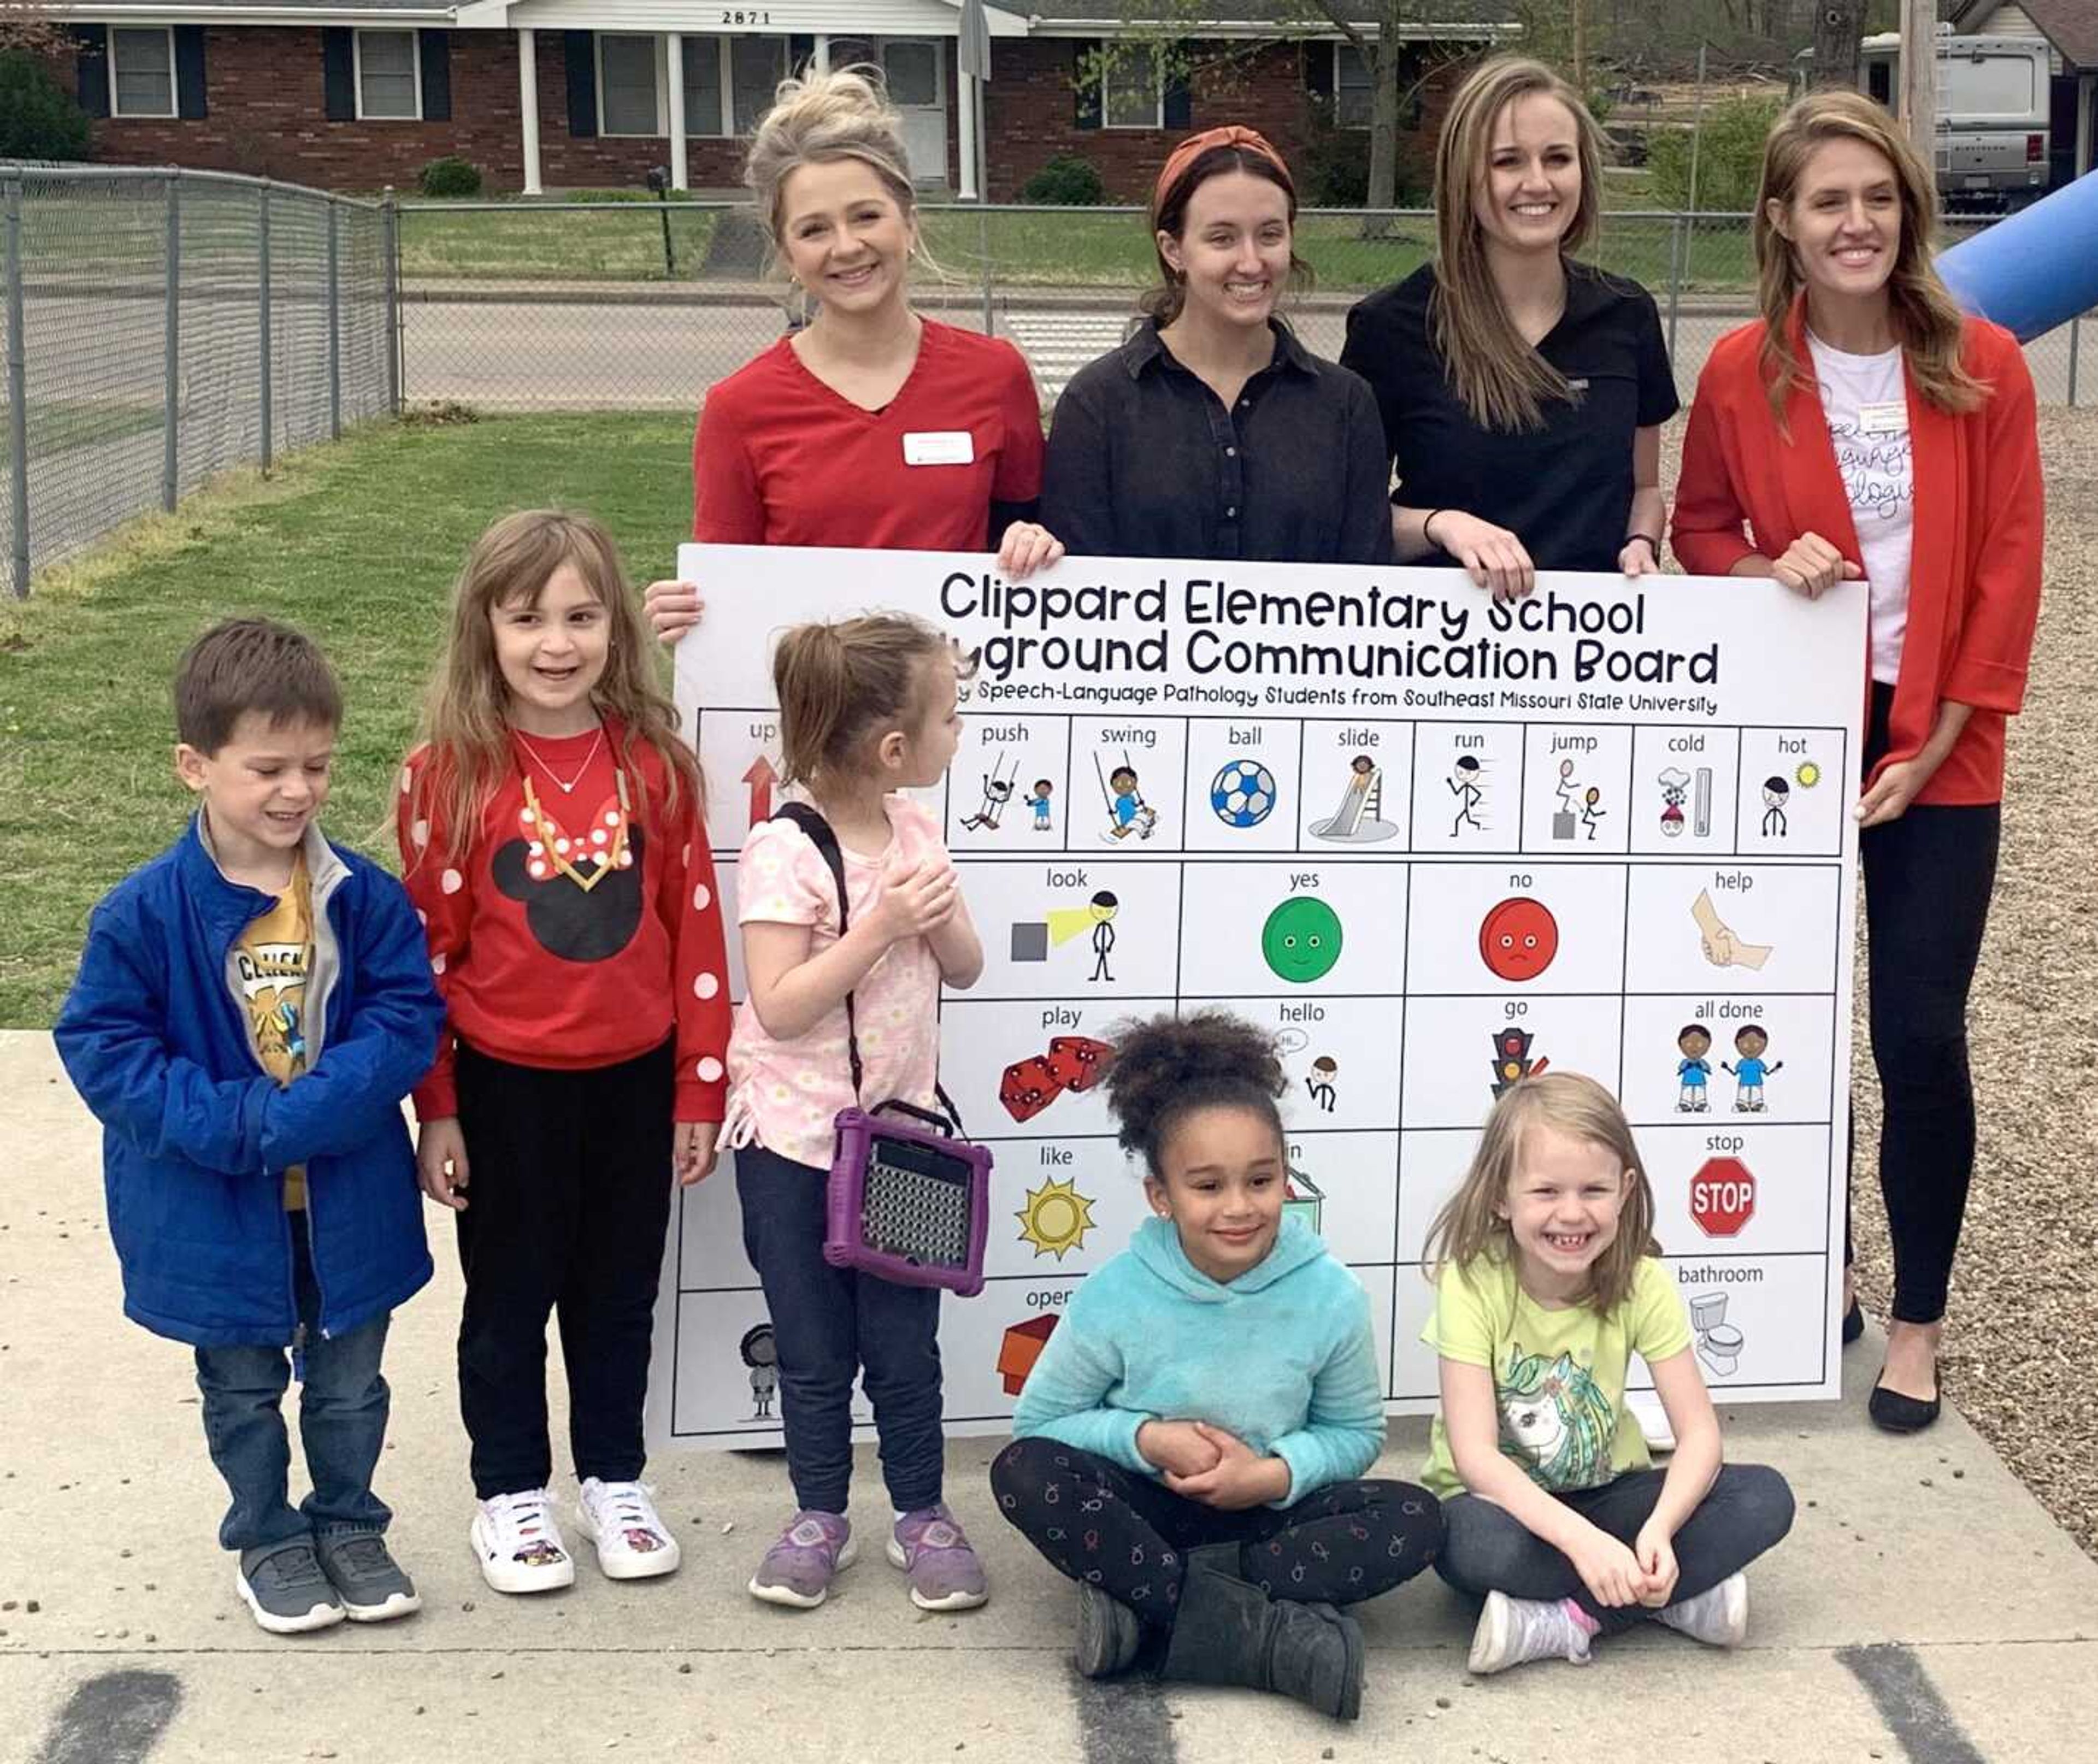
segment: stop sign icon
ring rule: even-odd
[[[1731,1237],[1738,1234],[1754,1213],[1757,1180],[1742,1161],[1730,1156],[1710,1158],[1692,1178],[1689,1213],[1699,1228],[1708,1236]]]

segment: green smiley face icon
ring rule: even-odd
[[[1323,977],[1334,968],[1342,950],[1342,924],[1332,908],[1322,900],[1306,896],[1290,898],[1278,905],[1267,917],[1262,935],[1262,954],[1267,966],[1279,978],[1294,984],[1307,984]]]

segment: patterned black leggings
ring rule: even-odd
[[[1063,1575],[1100,1586],[1148,1622],[1170,1626],[1180,1595],[1187,1550],[1234,1540],[1240,1544],[1240,1573],[1273,1595],[1297,1600],[1352,1604],[1382,1594],[1424,1570],[1434,1559],[1442,1534],[1438,1503],[1425,1490],[1398,1481],[1354,1481],[1323,1487],[1286,1509],[1219,1510],[1174,1494],[1155,1478],[1137,1475],[1091,1454],[1039,1437],[1014,1441],[993,1463],[990,1477],[1002,1513]]]

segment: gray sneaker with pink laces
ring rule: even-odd
[[[799,1511],[766,1554],[747,1589],[761,1600],[798,1608],[814,1608],[826,1601],[834,1577],[853,1562],[857,1552],[849,1520],[841,1515],[814,1510]]]
[[[932,1611],[961,1610],[983,1605],[989,1597],[986,1578],[978,1557],[944,1502],[905,1514],[896,1524],[885,1551],[890,1562],[909,1574],[911,1600],[920,1608]]]

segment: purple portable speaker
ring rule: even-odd
[[[854,1108],[836,1116],[836,1150],[827,1184],[824,1258],[831,1266],[854,1268],[898,1284],[945,1288],[968,1297],[983,1290],[991,1153],[953,1135],[946,1120],[910,1104],[892,1101],[871,1112]]]

